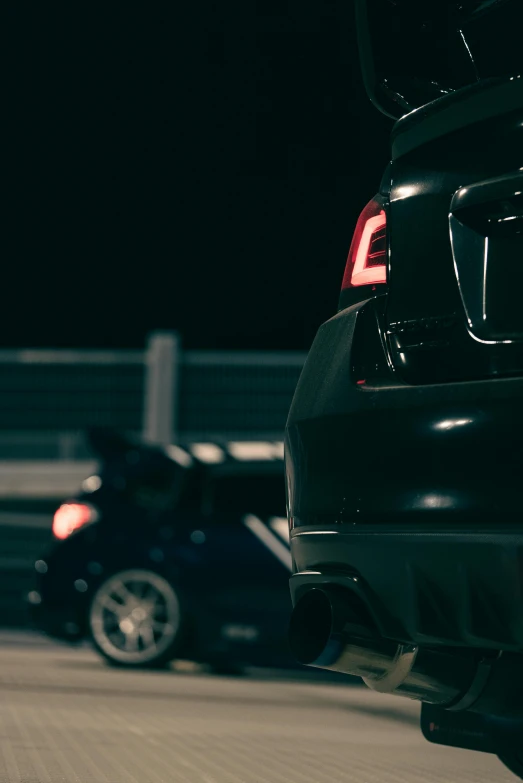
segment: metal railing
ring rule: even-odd
[[[90,426],[109,426],[140,435],[152,442],[166,443],[209,440],[274,439],[280,438],[295,387],[305,360],[305,352],[260,352],[183,351],[175,333],[151,334],[145,351],[67,350],[0,350],[0,462],[26,460],[66,461],[90,459],[83,432]]]

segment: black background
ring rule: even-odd
[[[308,348],[319,324],[335,312],[343,268],[357,214],[376,191],[388,157],[390,122],[376,111],[365,96],[358,64],[352,3],[327,0],[233,0],[168,6],[108,4],[104,11],[81,10],[75,5],[38,9],[12,20],[13,46],[7,78],[5,163],[7,171],[1,343],[5,346],[79,346],[142,347],[148,330],[179,328],[186,348]]]

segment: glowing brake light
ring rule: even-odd
[[[360,215],[355,230],[348,256],[342,286],[343,290],[365,285],[383,284],[387,282],[387,260],[386,215],[384,207],[384,199],[378,195],[368,203]]]
[[[55,513],[52,526],[52,530],[55,537],[61,540],[66,539],[75,531],[87,524],[94,522],[98,519],[98,513],[93,507],[87,504],[79,503],[67,503],[60,506]]]

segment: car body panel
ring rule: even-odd
[[[514,274],[510,303],[517,334],[509,341],[479,340],[475,328],[490,328],[488,316],[480,326],[470,322],[470,291],[464,284],[466,265],[474,260],[474,242],[453,247],[451,214],[497,244],[497,223],[510,217],[510,262],[518,264],[523,254],[518,191],[523,145],[523,91],[521,78],[465,89],[401,121],[395,128],[393,158],[379,192],[391,194],[387,209],[389,267],[387,286],[354,288],[340,298],[340,312],[320,327],[301,375],[288,418],[285,441],[288,506],[293,564],[291,587],[294,602],[315,584],[337,584],[359,594],[383,636],[400,641],[517,651],[523,649],[521,620],[521,478],[523,465],[523,310],[518,304],[520,267]],[[464,109],[469,98],[492,102],[487,113],[471,127]],[[512,283],[499,278],[489,287],[502,318],[503,297]],[[499,254],[489,261],[489,270],[505,259]],[[485,217],[484,204],[501,209]],[[473,217],[463,215],[472,202]]]
[[[367,308],[375,308],[372,300],[344,310],[320,328],[299,382],[288,420],[286,439],[288,496],[292,528],[344,524],[382,524],[386,525],[445,524],[457,527],[468,524],[521,524],[521,498],[519,482],[522,466],[521,440],[523,431],[523,379],[518,378],[439,385],[411,386],[399,380],[392,371],[374,385],[355,381],[353,357],[360,339],[367,340],[366,331],[359,332],[358,321]]]
[[[428,111],[420,110],[395,125],[388,226],[390,251],[389,291],[385,319],[391,359],[399,375],[410,384],[424,384],[523,374],[523,317],[518,306],[523,277],[516,259],[523,251],[521,189],[523,185],[522,165],[523,131],[523,79],[506,79],[470,88],[435,102]],[[476,189],[478,203],[467,210],[454,198],[458,191],[470,197]],[[471,310],[479,309],[484,317],[470,319]],[[471,254],[477,255],[477,271],[471,268]],[[503,320],[509,333],[503,334]],[[491,180],[498,188],[488,187]]]

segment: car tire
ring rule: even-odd
[[[130,668],[163,668],[175,657],[181,645],[184,628],[184,618],[180,599],[175,589],[166,578],[149,569],[131,569],[116,572],[100,585],[93,597],[88,614],[88,623],[91,640],[95,648],[108,663],[115,666]]]
[[[499,760],[514,774],[521,779],[523,779],[523,756],[518,750],[513,752],[498,754]]]

